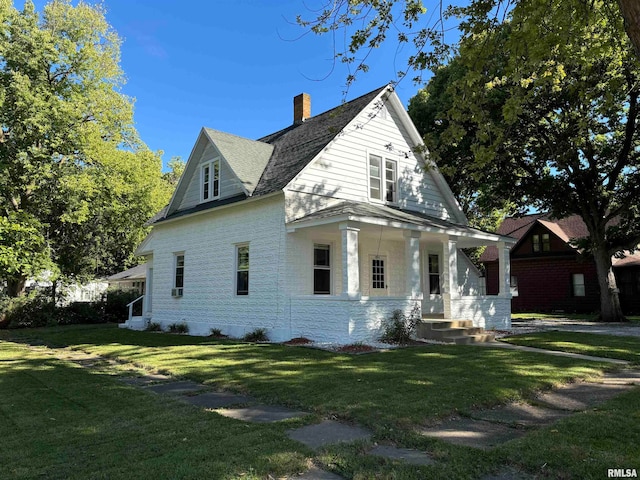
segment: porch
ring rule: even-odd
[[[509,251],[513,239],[410,212],[369,204],[342,203],[288,223],[288,251],[295,252],[288,277],[297,281],[287,289],[292,293],[289,303],[291,334],[342,342],[374,340],[379,336],[382,322],[398,309],[408,314],[417,305],[421,316],[436,315],[445,320],[466,320],[475,327],[504,329],[510,327]],[[494,244],[501,253],[499,263],[502,281],[499,295],[486,295],[480,272],[460,249]]]

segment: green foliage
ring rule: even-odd
[[[154,332],[161,332],[162,330],[162,328],[160,324],[155,322],[150,322],[145,329],[145,331]]]
[[[242,340],[246,342],[268,342],[269,340],[268,336],[266,332],[266,329],[262,328],[257,328],[252,331],[245,334]]]
[[[1,245],[0,262],[9,266],[0,274],[9,284],[12,295],[19,294],[25,278],[49,269],[71,278],[112,273],[132,263],[134,248],[146,235],[145,221],[167,202],[171,190],[161,178],[161,162],[158,154],[148,150],[138,138],[133,125],[132,101],[120,92],[124,77],[119,65],[119,38],[106,21],[102,7],[80,3],[73,7],[70,0],[58,0],[47,4],[40,14],[29,0],[20,12],[4,0],[0,9],[0,206],[0,228],[11,231],[20,240],[40,247],[37,254],[29,250],[14,252]]]
[[[104,309],[104,314],[108,322],[121,323],[127,320],[128,316],[128,304],[140,296],[137,292],[133,291],[114,290],[110,290],[107,292]],[[134,315],[140,315],[142,311],[136,311],[135,308],[141,309],[142,306],[134,305]]]
[[[227,338],[227,335],[224,335],[221,330],[222,329],[215,328],[211,328],[210,332],[210,336],[214,338]]]
[[[168,326],[168,331],[171,333],[183,334],[187,334],[189,332],[189,328],[187,324],[183,322],[179,323],[173,323]]]
[[[13,298],[5,305],[4,320],[8,328],[30,328],[57,325],[60,317],[58,312],[49,296],[37,291],[34,291],[29,294],[21,297]]]
[[[421,319],[419,313],[419,306],[415,305],[408,316],[402,310],[397,309],[392,312],[392,316],[384,320],[382,326],[383,333],[380,337],[380,341],[387,343],[398,344],[408,344],[415,334],[417,326]]]

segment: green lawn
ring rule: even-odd
[[[534,391],[573,379],[599,376],[606,365],[542,354],[473,347],[435,345],[353,356],[304,348],[262,344],[256,345],[194,337],[121,330],[110,326],[81,326],[0,333],[0,419],[4,447],[0,451],[0,478],[265,478],[303,471],[305,459],[314,458],[347,478],[476,478],[502,465],[512,465],[535,474],[546,461],[548,478],[603,478],[598,469],[639,458],[640,420],[620,427],[620,421],[638,417],[640,397],[637,390],[593,413],[580,414],[558,424],[550,437],[549,428],[486,453],[418,436],[411,428],[459,412],[528,397]],[[435,466],[412,467],[361,454],[366,445],[334,446],[315,454],[285,437],[285,430],[304,423],[304,419],[266,425],[241,423],[120,384],[103,372],[87,370],[51,357],[43,347],[31,348],[9,340],[63,346],[112,357],[147,368],[254,395],[262,401],[306,409],[322,417],[331,416],[357,422],[373,430],[374,441],[427,450],[438,460]],[[560,456],[551,439],[557,440],[564,453]],[[583,463],[596,450],[595,463]],[[607,439],[616,434],[615,446]]]
[[[564,351],[602,357],[626,360],[640,364],[640,337],[628,336],[619,336],[563,331],[549,331],[515,336],[503,338],[504,341],[514,344],[546,349]]]

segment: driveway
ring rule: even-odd
[[[512,329],[511,334],[522,334],[540,331],[555,330],[580,332],[624,336],[636,336],[640,337],[640,324],[636,323],[605,323],[565,319],[544,319],[529,318],[525,319],[512,319]]]

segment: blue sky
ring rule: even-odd
[[[313,16],[311,9],[324,3],[320,0],[194,0],[181,2],[174,0],[103,0],[109,22],[122,38],[121,64],[128,80],[122,92],[135,99],[135,121],[140,136],[151,149],[164,151],[164,163],[177,154],[187,159],[201,127],[205,126],[254,139],[288,126],[292,121],[294,96],[303,92],[310,93],[312,101],[312,114],[318,114],[342,102],[347,71],[344,65],[334,65],[332,40],[329,36],[303,35],[306,31],[295,24],[296,15]],[[371,69],[350,88],[346,100],[352,99],[396,79],[396,72],[404,68],[409,49],[397,53],[396,45],[390,44],[376,52],[369,64]],[[408,78],[399,84],[397,91],[405,106],[419,88]],[[40,10],[45,1],[38,0],[35,6]],[[21,0],[15,0],[16,7],[22,8]]]

